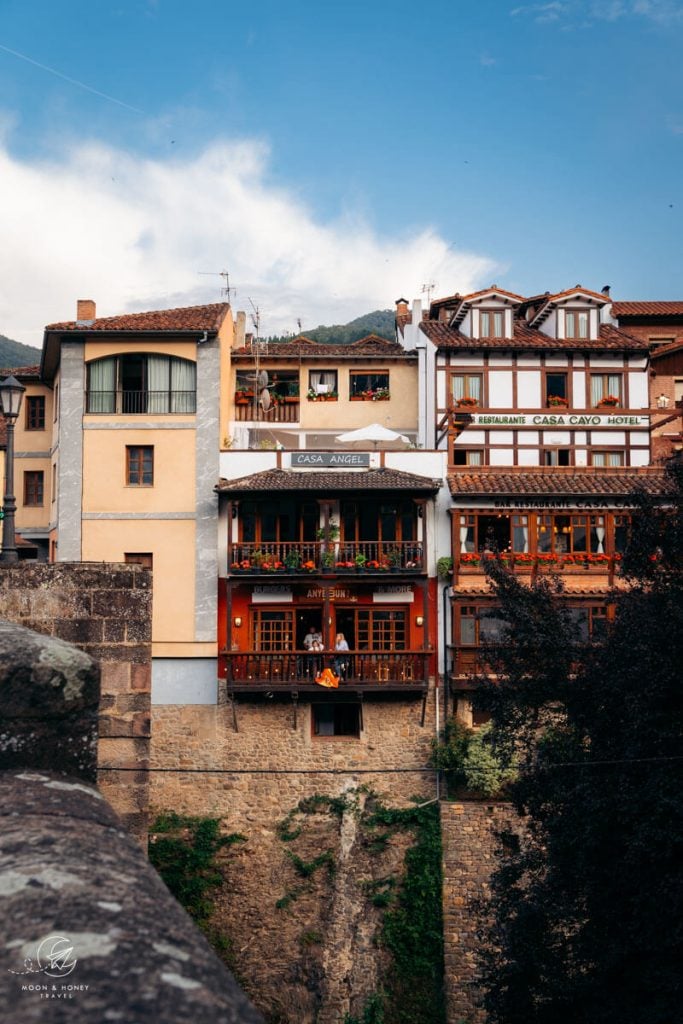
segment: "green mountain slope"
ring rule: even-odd
[[[325,344],[344,344],[356,341],[370,334],[375,334],[388,340],[395,340],[395,312],[391,310],[377,310],[354,319],[345,325],[320,326],[310,329],[303,328],[301,333],[312,340]],[[281,336],[267,339],[274,342],[291,340],[291,337]]]
[[[39,349],[16,342],[0,334],[0,368],[13,368],[27,366],[33,366],[40,363],[41,353]]]

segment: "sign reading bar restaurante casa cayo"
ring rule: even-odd
[[[576,428],[597,427],[612,428],[617,427],[626,428],[645,429],[649,427],[650,419],[648,415],[624,415],[616,413],[607,415],[579,414],[487,414],[472,414],[471,426],[520,427],[543,427],[547,426]]]

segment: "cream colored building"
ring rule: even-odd
[[[45,331],[41,370],[44,384],[53,391],[56,414],[50,421],[45,467],[53,483],[50,522],[51,561],[140,562],[154,569],[152,698],[159,703],[176,703],[179,691],[194,704],[216,701],[216,486],[221,432],[220,384],[228,370],[233,324],[229,304],[217,304],[98,319],[94,302],[81,301],[75,321],[49,325]]]

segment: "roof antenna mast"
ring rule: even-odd
[[[220,289],[220,295],[226,297],[229,303],[231,303],[232,299],[236,294],[236,289],[230,286],[229,277],[229,273],[226,269],[219,272],[197,272],[201,276],[218,276],[224,279],[224,283]]]
[[[436,286],[433,281],[422,285],[421,290],[422,294],[426,294],[428,308],[431,303],[431,294]]]

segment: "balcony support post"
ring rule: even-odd
[[[293,713],[293,730],[296,731],[298,726],[298,691],[292,691]]]

